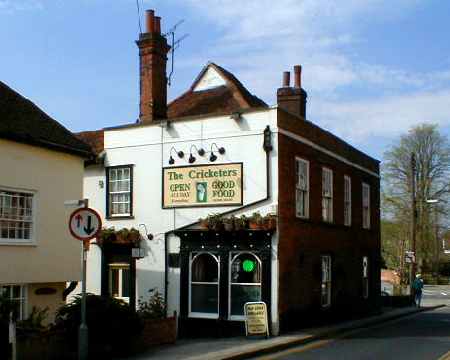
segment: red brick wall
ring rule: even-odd
[[[279,291],[279,309],[282,327],[289,327],[288,321],[298,318],[299,322],[307,316],[324,312],[320,307],[321,265],[320,255],[332,255],[332,306],[324,313],[332,313],[351,316],[354,312],[363,311],[377,306],[380,289],[379,257],[380,253],[379,202],[379,179],[280,133],[278,137],[279,181]],[[278,126],[295,133],[352,161],[360,164],[378,173],[378,162],[357,151],[342,141],[308,122],[279,110],[278,119]],[[309,219],[305,220],[296,217],[295,200],[296,169],[295,162],[296,156],[306,159],[310,162],[310,178]],[[322,195],[322,169],[323,165],[333,170],[333,225],[322,222],[321,205]],[[371,230],[362,229],[362,182],[368,183],[371,188]],[[351,176],[352,200],[352,223],[350,227],[344,226],[344,175]],[[369,273],[370,281],[369,300],[362,300],[362,256],[369,256]]]

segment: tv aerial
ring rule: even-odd
[[[175,33],[177,29],[185,20],[184,19],[179,21],[171,28],[165,33],[162,35],[170,39],[171,44],[171,48],[170,52],[171,56],[171,69],[167,79],[168,86],[172,85],[171,84],[171,80],[174,70],[174,62],[175,50],[179,47],[181,42],[189,36],[188,32],[175,40]]]

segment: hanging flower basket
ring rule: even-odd
[[[113,228],[106,228],[101,230],[97,239],[97,244],[101,246],[108,245],[127,245],[135,247],[139,246],[141,238],[140,234],[138,230],[134,228],[129,229],[125,228],[117,231]]]

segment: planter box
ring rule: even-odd
[[[159,319],[145,320],[143,329],[141,335],[141,345],[147,348],[155,345],[166,344],[170,344],[175,343],[177,335],[177,323],[176,318],[177,317],[173,316],[168,318],[163,319]]]

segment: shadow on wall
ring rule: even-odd
[[[137,292],[136,303],[137,305],[139,300],[143,301],[147,301],[154,292],[150,291],[153,289],[157,290],[164,297],[164,283],[165,279],[164,272],[160,271],[155,271],[144,269],[139,269],[139,267],[136,271],[136,284]]]

